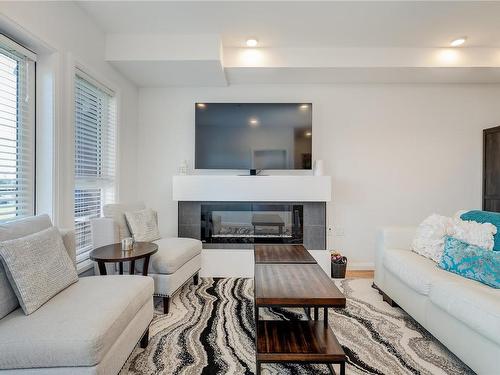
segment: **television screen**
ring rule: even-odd
[[[195,169],[249,169],[266,170],[311,169],[312,137],[312,103],[195,103]]]

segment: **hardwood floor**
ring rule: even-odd
[[[374,276],[374,271],[372,270],[347,270],[346,273],[346,277],[349,278],[365,278],[372,279]]]

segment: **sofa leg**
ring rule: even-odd
[[[380,291],[381,292],[383,301],[387,302],[391,307],[399,307],[399,305],[394,301],[386,294],[384,292]]]
[[[372,288],[377,290],[380,295],[384,294],[383,293],[378,286],[374,283],[372,283]]]
[[[148,328],[143,335],[140,341],[140,347],[142,348],[146,348],[149,342],[149,328]]]
[[[170,301],[170,297],[163,297],[163,310],[164,314],[168,314],[169,313]]]
[[[193,279],[194,285],[198,285],[199,283],[199,273],[196,273],[193,277]]]

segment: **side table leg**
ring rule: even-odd
[[[98,262],[99,271],[100,275],[107,275],[106,267],[105,266],[105,262],[99,261]]]
[[[123,262],[119,262],[119,274],[122,275],[123,275]]]
[[[150,257],[150,255],[148,255],[144,258],[143,271],[143,276],[147,276],[148,274],[148,269]]]
[[[314,307],[314,319],[316,322],[319,318],[319,309],[318,307]]]
[[[324,322],[327,327],[328,324],[328,309],[326,306],[324,309]]]
[[[343,362],[341,362],[340,365],[340,375],[345,375],[345,361]]]
[[[261,373],[261,365],[260,361],[256,361],[256,375],[260,375]]]
[[[135,260],[131,260],[133,261],[130,261],[130,266],[129,273],[130,275],[134,275],[135,273]]]

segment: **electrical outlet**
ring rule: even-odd
[[[345,229],[342,227],[336,227],[334,231],[334,233],[337,237],[341,237],[345,235]]]

